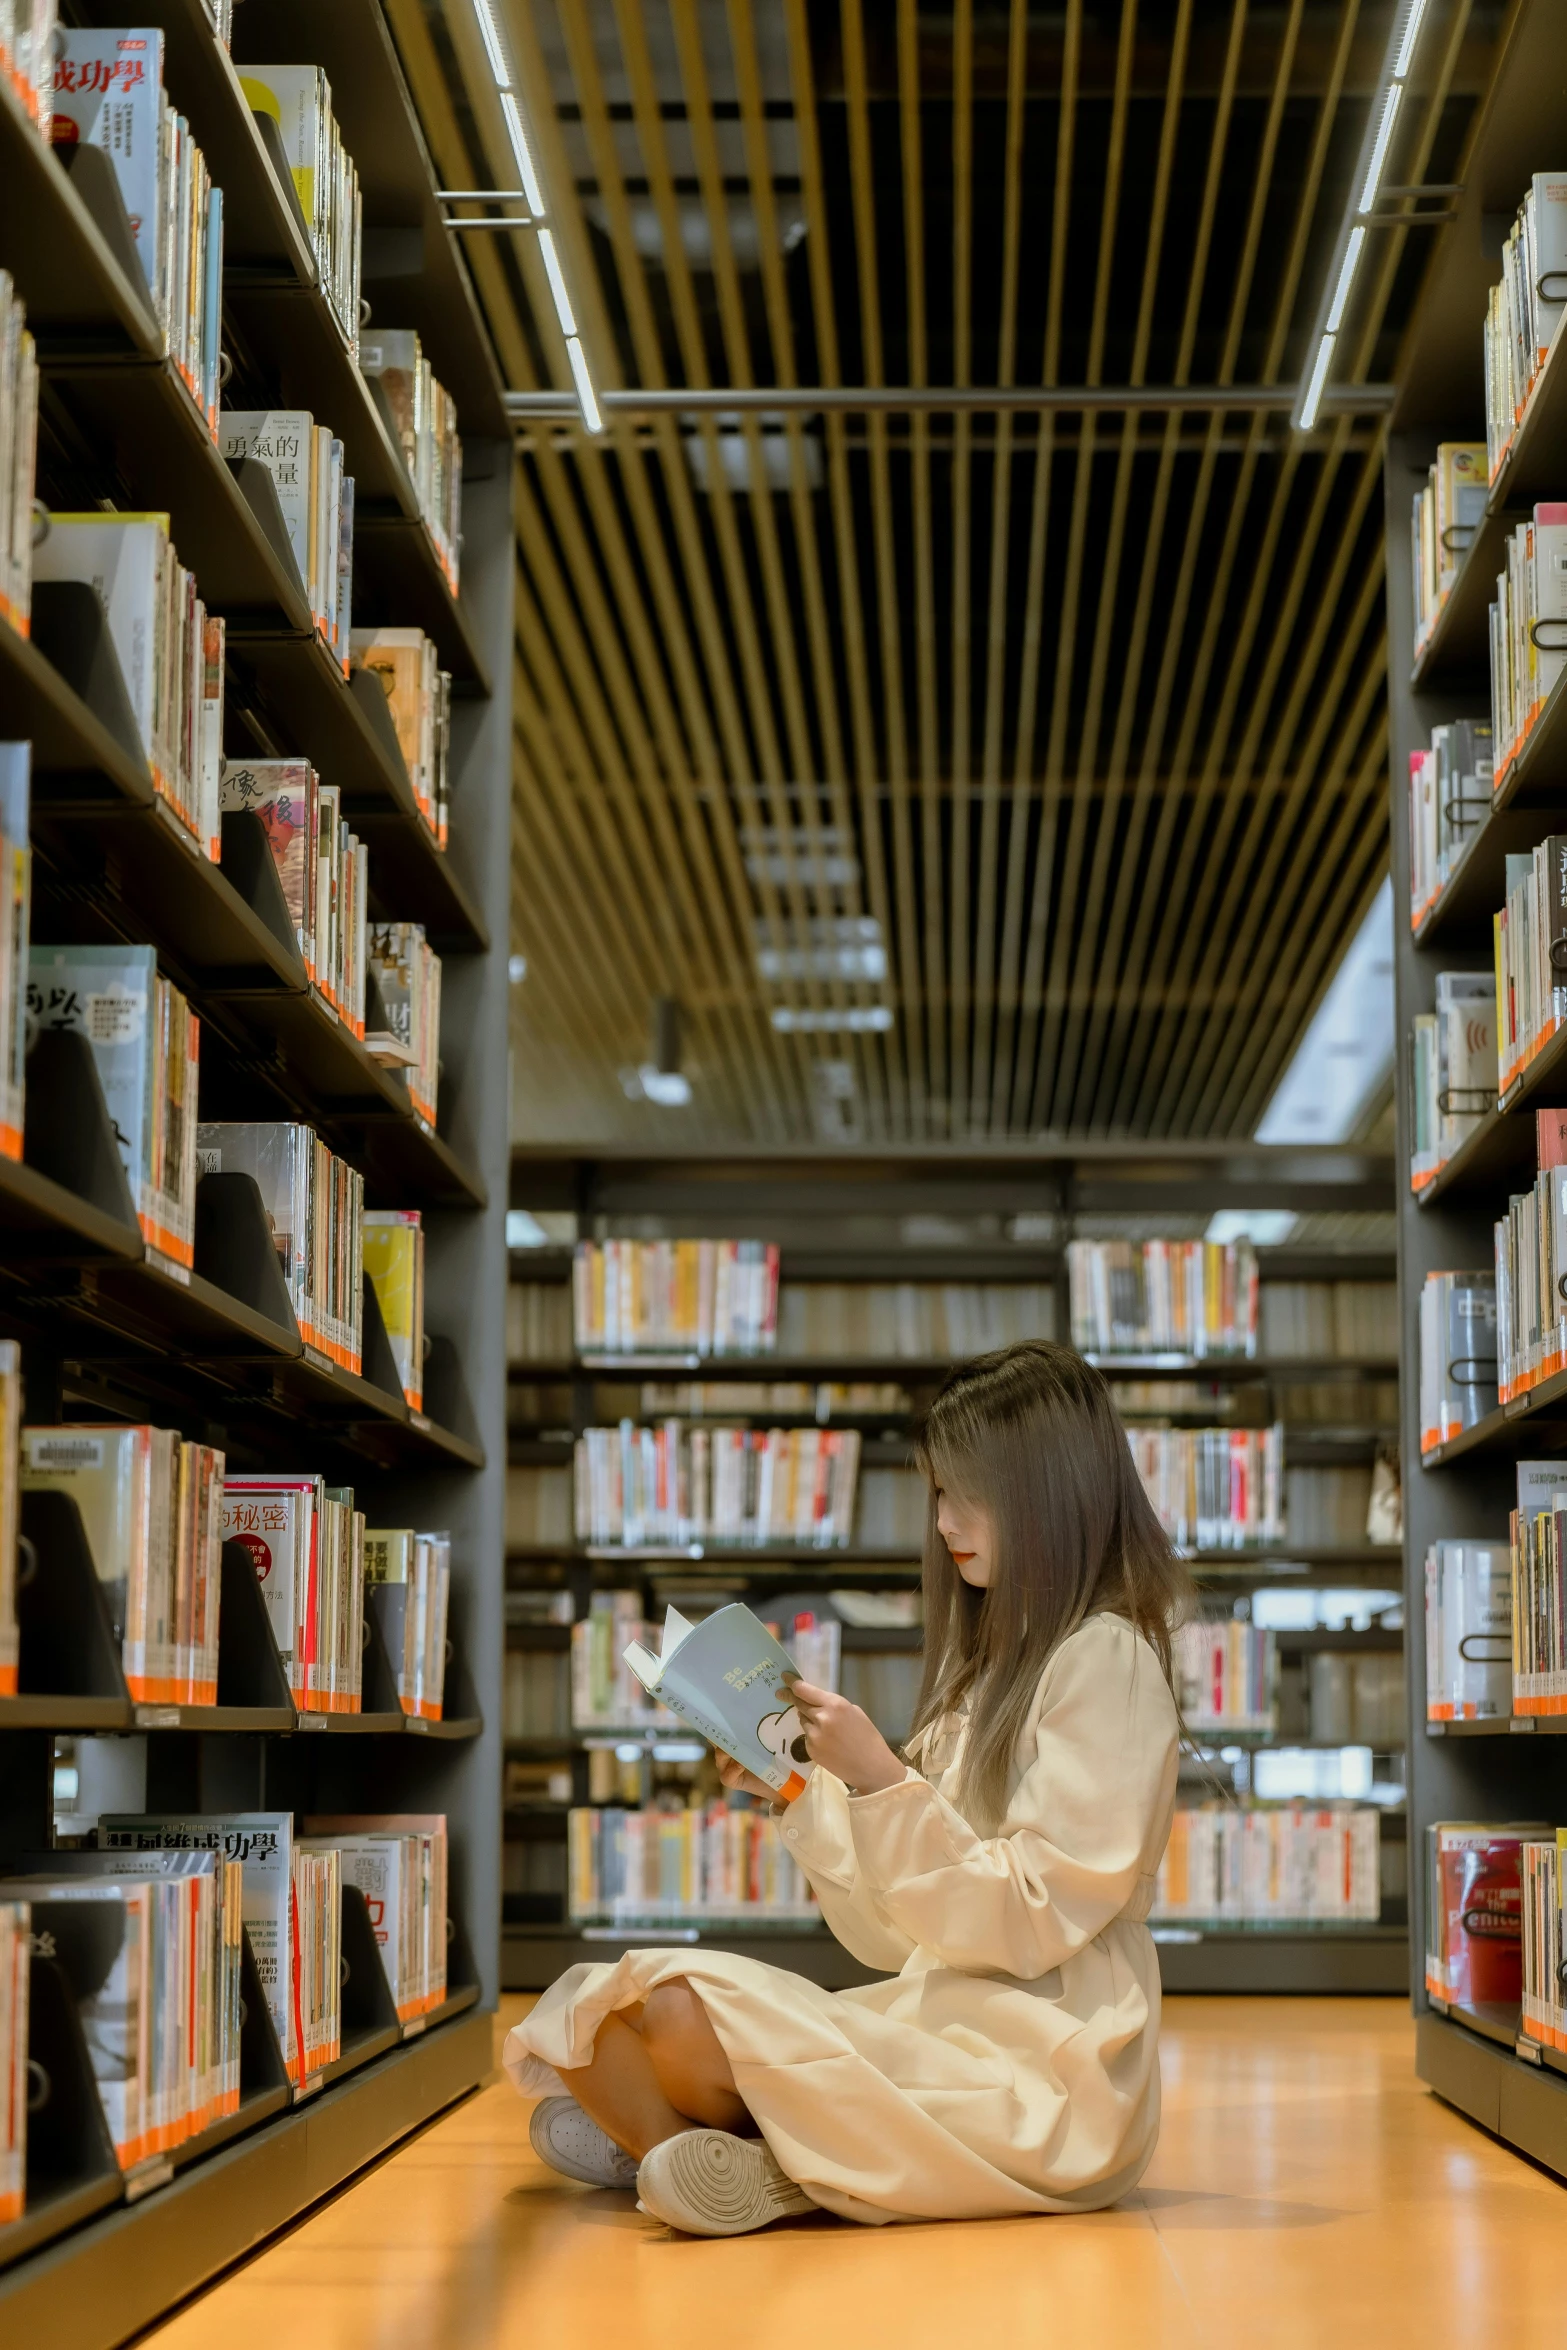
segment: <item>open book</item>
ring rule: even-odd
[[[746,1606],[734,1602],[692,1627],[672,1605],[667,1609],[659,1656],[637,1641],[623,1651],[625,1663],[648,1692],[790,1802],[802,1792],[812,1766],[790,1685],[799,1673],[785,1649]]]

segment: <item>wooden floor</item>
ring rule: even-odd
[[[1412,2024],[1397,2001],[1186,2000],[1166,2003],[1163,2139],[1148,2178],[1127,2207],[1093,2216],[863,2229],[818,2216],[724,2244],[677,2239],[635,2211],[633,2197],[590,2192],[556,2178],[530,2155],[524,2106],[503,2083],[481,2092],[147,2339],[160,2350],[676,2350],[684,2341],[739,2350],[990,2350],[1175,2350],[1493,2344],[1535,2326],[1538,2341],[1560,2341],[1566,2190],[1445,2108],[1414,2080]]]

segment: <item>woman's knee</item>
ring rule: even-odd
[[[652,2054],[685,2063],[717,2058],[727,2071],[722,2049],[698,1994],[685,1978],[675,1978],[652,1987],[644,2004],[640,2030]]]

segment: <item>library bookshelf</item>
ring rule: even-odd
[[[1176,1215],[1264,1198],[1277,1206],[1286,1180],[1294,1203],[1385,1214],[1392,1197],[1385,1159],[1350,1171],[1302,1153],[1217,1174],[1199,1148],[1192,1164],[1105,1149],[1085,1160],[1038,1155],[956,1165],[922,1153],[897,1161],[726,1164],[718,1171],[674,1163],[565,1162],[540,1150],[515,1156],[511,1197],[517,1207],[572,1209],[581,1232],[781,1234],[780,1302],[795,1283],[1037,1284],[1053,1289],[1055,1332],[1069,1329],[1063,1244],[1073,1201]],[[892,1408],[834,1412],[827,1424],[859,1429],[861,1472],[910,1474],[912,1433],[954,1358],[865,1352],[720,1356],[572,1354],[569,1247],[513,1249],[511,1282],[534,1293],[533,1325],[551,1349],[508,1360],[510,1468],[555,1473],[569,1499],[559,1523],[533,1540],[508,1533],[508,1591],[553,1590],[581,1616],[594,1589],[639,1585],[651,1616],[668,1600],[743,1597],[765,1615],[768,1602],[843,1587],[906,1592],[919,1580],[919,1539],[852,1539],[842,1546],[592,1545],[567,1535],[574,1439],[586,1426],[646,1419],[643,1383],[699,1382],[714,1389],[709,1415],[759,1425],[819,1425],[816,1411],[724,1410],[723,1388],[869,1383],[899,1391]],[[1098,1358],[1112,1380],[1159,1381],[1162,1424],[1212,1424],[1234,1405],[1237,1425],[1266,1425],[1283,1413],[1286,1467],[1363,1465],[1392,1433],[1393,1354],[1278,1353],[1241,1359],[1152,1356]],[[756,1956],[837,1989],[873,1979],[822,1927],[781,1919],[704,1921],[652,1914],[634,1924],[571,1924],[547,1855],[564,1855],[567,1801],[509,1801],[503,1971],[508,1988],[542,1988],[567,1965],[647,1945],[716,1946]],[[1172,1991],[1399,1992],[1408,1978],[1400,1807],[1381,1819],[1386,1895],[1378,1924],[1242,1926],[1184,1922],[1155,1928],[1165,1983]],[[1291,1583],[1397,1588],[1401,1551],[1361,1540],[1193,1554],[1193,1571],[1206,1595],[1228,1599]],[[1400,1631],[1278,1633],[1282,1721],[1295,1720],[1295,1733],[1204,1732],[1212,1748],[1308,1747],[1303,1679],[1312,1650],[1398,1652]],[[506,1737],[506,1758],[571,1769],[571,1804],[586,1803],[588,1749],[666,1744],[671,1733],[575,1729],[562,1712],[548,1733]],[[1259,1251],[1263,1282],[1391,1281],[1388,1251],[1327,1246]],[[1047,1242],[900,1245],[900,1234],[921,1214],[1056,1217]],[[847,1676],[863,1660],[921,1655],[919,1627],[845,1625],[840,1635]],[[568,1662],[569,1626],[508,1615],[508,1649]],[[1288,1417],[1292,1390],[1328,1397],[1341,1386],[1345,1403],[1327,1420]],[[1377,1753],[1382,1772],[1402,1770],[1401,1741]],[[833,1241],[834,1221],[854,1212],[854,1239]]]
[[[422,1410],[407,1405],[369,1284],[360,1375],[302,1342],[254,1189],[209,1175],[198,1188],[193,1269],[144,1247],[90,1063],[42,1043],[29,1062],[24,1158],[0,1161],[0,1333],[20,1340],[29,1417],[154,1420],[257,1468],[311,1469],[352,1488],[374,1524],[450,1528],[452,1581],[445,1705],[439,1722],[407,1718],[377,1628],[368,1632],[362,1712],[296,1711],[246,1552],[224,1546],[216,1704],[140,1704],[128,1691],[73,1504],[25,1496],[19,1695],[0,1699],[0,1862],[51,1845],[62,1741],[103,1736],[144,1741],[147,1809],[442,1812],[449,1823],[451,1925],[445,2004],[399,2022],[361,1893],[343,1892],[343,2051],[305,2095],[290,2086],[248,1951],[239,2108],[128,2188],[109,2147],[70,1992],[35,1960],[32,2052],[51,2091],[31,2138],[27,2210],[0,2234],[0,2335],[78,2350],[111,2350],[480,2082],[489,2073],[498,1973],[504,1466],[504,1240],[512,582],[511,445],[496,362],[455,240],[442,230],[435,177],[379,0],[237,12],[231,58],[200,0],[150,0],[135,22],[163,28],[165,81],[226,196],[223,344],[264,402],[308,408],[341,436],[356,483],[355,621],[422,627],[452,678],[450,842],[442,852],[418,807],[380,684],[333,664],[308,611],[270,479],[255,463],[224,463],[160,345],[112,180],[62,169],[0,79],[0,259],[25,303],[41,366],[39,499],[169,513],[175,547],[227,628],[228,755],[309,757],[368,849],[373,918],[421,922],[443,965],[442,1082],[434,1126],[311,987],[257,822],[225,818],[222,862],[195,855],[158,797],[105,679],[106,633],[40,594],[29,639],[0,624],[0,738],[31,742],[35,940],[149,943],[202,1022],[202,1116],[305,1120],[363,1175],[368,1206],[420,1209],[425,1227],[427,1352]],[[239,84],[246,59],[283,56],[323,65],[364,199],[364,296],[383,325],[412,326],[458,408],[464,451],[461,592],[449,586],[382,408],[332,323],[291,187],[281,181]],[[80,0],[78,23],[124,22],[107,0]]]
[[[1435,628],[1413,664],[1410,503],[1441,441],[1485,438],[1483,330],[1489,289],[1501,272],[1496,224],[1510,224],[1535,172],[1555,168],[1567,126],[1557,15],[1539,0],[1516,0],[1503,34],[1493,83],[1472,128],[1452,224],[1438,231],[1402,355],[1386,465],[1390,741],[1398,1035],[1434,1004],[1436,972],[1492,968],[1491,918],[1504,902],[1506,857],[1540,843],[1567,818],[1567,699],[1557,689],[1470,836],[1440,896],[1411,930],[1407,758],[1429,744],[1433,725],[1491,715],[1488,616],[1511,527],[1567,485],[1567,364],[1554,345]],[[1425,1550],[1440,1537],[1506,1538],[1516,1459],[1557,1454],[1567,1445],[1567,1384],[1557,1379],[1483,1420],[1420,1462],[1418,1383],[1420,1291],[1430,1271],[1493,1264],[1492,1223],[1534,1178],[1534,1109],[1564,1102],[1562,1054],[1546,1048],[1417,1198],[1405,1180],[1414,1117],[1408,1056],[1399,1054],[1398,1166],[1406,1619],[1420,1623]],[[1437,1820],[1567,1819],[1567,1748],[1548,1736],[1554,1721],[1426,1724],[1425,1644],[1408,1640],[1410,1911],[1425,1917],[1425,1827]],[[1567,2081],[1557,2054],[1521,2039],[1518,2010],[1449,2008],[1427,1996],[1418,1936],[1412,1938],[1410,1981],[1421,2079],[1493,2133],[1567,2178]]]

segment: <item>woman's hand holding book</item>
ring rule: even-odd
[[[840,1695],[796,1680],[791,1683],[791,1694],[802,1724],[811,1759],[837,1776],[855,1793],[865,1795],[879,1792],[904,1780],[906,1768],[862,1709]]]

